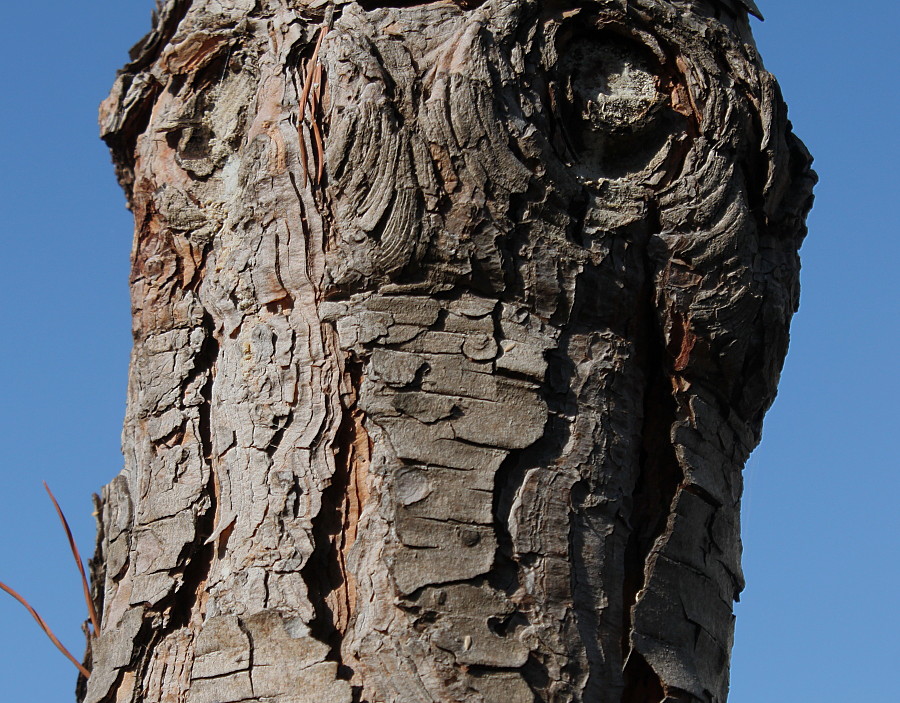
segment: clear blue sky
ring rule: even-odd
[[[838,703],[895,699],[898,656],[898,461],[898,267],[900,238],[893,208],[898,198],[897,2],[877,0],[859,5],[831,0],[757,0],[767,20],[753,25],[767,66],[779,77],[796,130],[814,153],[821,180],[803,254],[802,302],[777,402],[767,418],[763,442],[748,465],[744,515],[745,570],[749,585],[738,608],[731,703]],[[130,340],[127,280],[132,224],[96,128],[95,114],[129,48],[149,27],[151,0],[5,2],[0,39],[2,168],[0,172],[0,278],[7,293],[0,314],[0,448],[0,578],[26,594],[78,656],[84,643],[78,628],[84,615],[77,576],[40,480],[48,480],[69,515],[83,552],[92,553],[94,533],[90,496],[120,470],[119,442]],[[0,701],[71,701],[76,670],[50,646],[21,607],[5,596],[0,602]]]

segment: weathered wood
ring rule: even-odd
[[[283,0],[168,0],[101,109],[101,126],[136,218],[132,284],[135,341],[123,438],[125,468],[99,499],[100,530],[92,574],[103,617],[83,701],[464,703],[726,701],[733,603],[741,589],[739,522],[741,473],[774,395],[798,294],[798,257],[814,181],[808,154],[791,132],[775,81],[761,66],[746,18],[754,3],[641,0],[398,3]]]

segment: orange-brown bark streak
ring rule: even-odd
[[[334,536],[333,546],[339,572],[338,586],[325,597],[327,604],[333,614],[334,629],[342,636],[346,632],[356,607],[356,581],[347,566],[348,554],[356,539],[362,510],[368,496],[368,472],[371,455],[371,440],[363,424],[365,414],[357,407],[358,391],[362,371],[358,364],[348,363],[347,375],[351,392],[344,400],[345,406],[343,420],[337,438],[338,451],[336,459],[335,483],[343,487],[341,500],[338,506],[341,528]]]

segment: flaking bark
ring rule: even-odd
[[[741,590],[739,515],[741,472],[774,394],[798,297],[798,256],[814,180],[808,154],[791,132],[776,84],[756,54],[746,14],[755,4],[680,0],[528,1],[400,3],[282,0],[170,0],[160,6],[153,31],[134,50],[101,111],[101,125],[136,221],[131,280],[135,338],[123,441],[125,468],[98,500],[100,531],[92,572],[103,623],[87,659],[93,673],[78,697],[88,703],[135,702],[595,703],[724,702],[727,696],[734,602]]]

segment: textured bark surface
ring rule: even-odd
[[[798,257],[814,180],[807,152],[791,132],[777,87],[757,56],[746,15],[754,3],[650,0],[388,3],[285,0],[168,0],[101,109],[101,125],[136,218],[132,281],[135,340],[124,434],[125,469],[103,492],[93,578],[103,624],[87,661],[93,673],[79,695],[86,702],[309,703],[723,702],[727,695],[734,601],[742,588],[739,531],[740,475],[773,397],[798,296]]]

